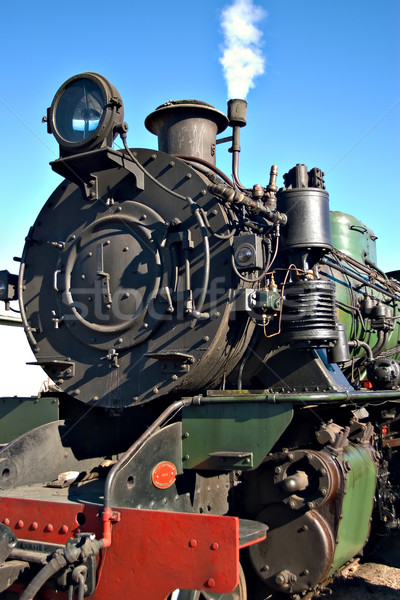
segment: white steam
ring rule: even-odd
[[[245,99],[250,89],[254,87],[255,78],[263,74],[265,67],[265,61],[261,49],[263,32],[255,26],[267,16],[267,12],[261,7],[253,4],[253,0],[234,0],[233,4],[223,11],[221,24],[224,34],[223,56],[220,60],[223,67],[224,75],[228,88],[228,98],[240,98]]]

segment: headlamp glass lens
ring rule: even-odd
[[[99,86],[89,79],[80,79],[71,83],[64,91],[57,105],[55,115],[55,125],[60,136],[69,142],[78,142],[87,138],[96,130],[106,107],[105,98]]]
[[[244,245],[238,249],[236,253],[236,259],[240,266],[241,265],[246,265],[251,262],[254,258],[254,252],[250,246]]]

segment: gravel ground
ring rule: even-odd
[[[386,538],[382,539],[370,554],[360,561],[359,566],[353,572],[349,572],[347,576],[337,578],[331,586],[332,591],[331,600],[400,600],[400,533],[396,533]]]

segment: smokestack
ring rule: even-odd
[[[247,119],[247,102],[242,99],[232,99],[228,101],[228,117],[230,126],[237,126],[242,127],[246,125]]]
[[[160,106],[146,118],[145,123],[146,128],[158,137],[158,150],[171,154],[182,155],[189,157],[199,158],[215,165],[216,136],[227,128],[228,122],[227,116],[209,104],[195,100],[180,100],[176,101],[170,101]]]

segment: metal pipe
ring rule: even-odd
[[[35,576],[20,596],[20,600],[31,600],[38,592],[45,583],[58,571],[67,565],[69,563],[61,552],[56,552],[53,557]]]
[[[389,280],[389,279],[385,272],[378,268],[376,264],[372,261],[366,257],[364,258],[366,265],[360,263],[354,259],[340,251],[334,248],[333,253],[340,259],[358,268],[366,273],[371,274],[371,269],[376,271],[381,277],[382,281],[388,285],[388,287],[400,287],[394,282]]]
[[[285,225],[287,222],[287,215],[283,213],[271,209],[258,200],[254,200],[247,195],[243,193],[233,189],[222,183],[218,184],[210,183],[208,187],[209,192],[222,200],[229,203],[244,206],[248,209],[250,213],[258,215],[259,214],[269,221],[276,224]]]
[[[356,348],[362,348],[366,350],[366,354],[368,355],[368,359],[372,361],[374,359],[374,355],[371,348],[367,343],[357,339],[348,342],[349,347]]]
[[[387,342],[388,340],[389,332],[381,330],[380,330],[378,334],[378,340],[376,344],[373,348],[372,350],[374,358],[378,356],[382,350],[386,349]]]
[[[232,154],[232,177],[235,184],[238,189],[243,192],[248,191],[246,187],[240,182],[239,175],[239,158],[240,146],[238,150],[233,149],[231,150]],[[237,130],[239,133],[239,128],[235,126],[234,131]],[[235,135],[233,139],[235,140]],[[236,137],[238,137],[237,133]]]
[[[23,281],[25,268],[26,248],[25,247],[21,261],[20,271],[18,281],[18,298],[19,302],[20,314],[24,329],[26,335],[32,347],[32,350],[37,347],[38,344],[32,333],[32,329],[29,325],[26,315],[25,308],[23,301]]]
[[[202,405],[204,404],[240,402],[261,402],[277,404],[281,403],[306,404],[319,404],[337,402],[355,402],[360,401],[365,404],[366,400],[380,400],[396,401],[400,400],[400,390],[362,391],[353,390],[352,391],[298,394],[275,393],[259,394],[250,394],[246,395],[240,392],[235,394],[234,390],[231,395],[221,396],[215,396],[199,397],[193,398],[193,402]]]
[[[115,477],[119,472],[131,459],[140,448],[167,419],[169,417],[174,413],[182,409],[184,407],[190,405],[195,401],[191,398],[177,401],[168,406],[161,414],[136,441],[132,445],[113,466],[107,476],[104,489],[104,512],[108,512],[111,510],[112,488]]]
[[[374,284],[360,276],[337,264],[332,262],[325,257],[320,260],[320,262],[325,265],[342,273],[355,280],[360,282],[374,290],[379,292],[396,301],[400,301],[400,294],[393,294],[381,287]]]
[[[209,284],[210,272],[210,250],[208,236],[206,227],[199,207],[195,204],[191,198],[187,198],[187,201],[191,207],[199,225],[200,231],[203,237],[204,266],[203,275],[203,279],[200,297],[197,302],[196,309],[190,313],[194,318],[202,320],[209,318],[209,313],[202,312]]]
[[[238,171],[239,171],[240,134],[240,128],[246,125],[247,102],[242,99],[232,99],[228,101],[228,108],[227,115],[228,113],[229,124],[232,128],[232,146],[229,150],[232,154],[232,177],[235,184],[240,191],[246,191],[246,187],[240,182]]]

